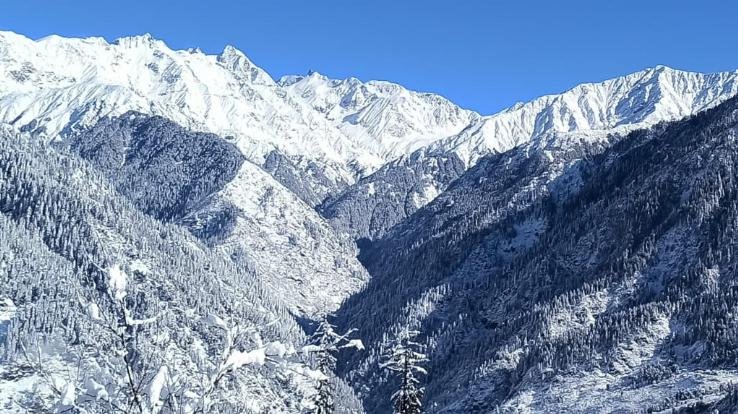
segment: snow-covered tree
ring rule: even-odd
[[[316,392],[312,397],[310,401],[313,407],[313,412],[317,414],[324,414],[333,413],[335,408],[334,394],[335,392],[329,378],[336,366],[336,355],[340,349],[350,348],[363,349],[363,345],[360,339],[349,339],[350,335],[355,332],[355,329],[351,329],[342,335],[335,333],[335,327],[326,318],[321,321],[311,338],[311,344],[304,347],[303,352],[314,355],[314,367],[321,375],[316,376],[317,381]]]
[[[413,340],[420,332],[405,327],[398,335],[385,357],[385,362],[380,365],[400,377],[400,387],[392,396],[395,414],[420,414],[422,406],[421,402],[424,395],[424,389],[420,384],[418,374],[425,375],[427,370],[421,365],[429,359],[423,352],[425,346]]]
[[[199,413],[213,412],[214,408],[224,403],[222,395],[218,392],[225,377],[247,366],[260,367],[269,364],[273,366],[286,369],[287,358],[295,353],[294,347],[289,346],[277,341],[264,343],[256,326],[242,326],[227,322],[215,315],[210,315],[207,319],[207,323],[213,327],[223,331],[225,335],[223,348],[219,358],[215,361],[213,366],[205,374],[205,387],[197,398],[196,407],[192,412]],[[241,348],[248,344],[249,350],[241,350]]]

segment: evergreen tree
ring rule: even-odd
[[[385,368],[399,376],[401,382],[400,387],[392,396],[395,414],[420,414],[422,406],[421,402],[424,395],[424,389],[420,384],[417,374],[427,375],[427,371],[421,365],[429,359],[422,351],[426,348],[421,344],[413,340],[420,333],[405,327],[399,334],[392,347],[386,357],[386,361],[381,366]]]
[[[335,408],[334,394],[334,390],[330,381],[329,376],[335,369],[337,360],[336,355],[339,350],[345,348],[350,348],[363,349],[363,345],[361,341],[357,339],[351,340],[347,339],[356,329],[351,329],[341,336],[335,332],[335,326],[330,323],[326,318],[321,321],[311,338],[311,345],[305,346],[304,351],[308,353],[312,353],[315,357],[315,369],[319,371],[321,375],[318,376],[318,383],[316,387],[316,394],[313,396],[312,401],[314,408],[314,413],[319,414],[324,414],[333,413]]]

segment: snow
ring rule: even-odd
[[[613,369],[607,372],[598,369],[590,370],[573,370],[544,383],[529,383],[503,405],[503,411],[522,412],[540,412],[544,411],[567,412],[577,411],[600,412],[621,410],[625,412],[643,411],[651,405],[671,399],[681,390],[697,391],[707,394],[720,394],[720,385],[726,385],[738,379],[738,372],[701,370],[679,372],[656,383],[633,388],[624,378],[654,360],[657,348],[670,334],[670,320],[666,314],[654,315],[654,320],[617,345],[613,356]]]
[[[681,372],[662,381],[641,387],[631,387],[618,383],[618,377],[596,370],[585,374],[559,377],[549,386],[528,388],[522,390],[502,406],[502,412],[644,412],[649,406],[659,404],[668,399],[675,401],[678,393],[684,390],[707,396],[680,401],[681,405],[686,406],[699,400],[706,401],[717,399],[726,392],[720,388],[738,382],[738,372],[725,370],[709,370],[690,372]]]
[[[515,252],[528,249],[533,246],[541,234],[545,231],[546,223],[544,219],[531,217],[520,223],[514,224],[513,228],[515,232],[515,236],[508,240],[501,240],[497,250],[500,255],[507,258],[513,257]]]
[[[224,205],[235,206],[239,211],[233,231],[215,248],[247,263],[255,269],[264,283],[272,287],[294,314],[311,317],[317,317],[337,309],[349,295],[359,290],[370,277],[356,257],[355,245],[335,232],[317,212],[263,170],[251,163],[245,162],[233,180],[221,191],[213,197],[214,202],[192,216],[215,214]]]
[[[576,304],[570,307],[561,306],[556,308],[556,310],[548,319],[548,323],[547,327],[549,336],[554,339],[564,336],[567,332],[584,330],[594,324],[598,315],[602,314],[606,310],[610,300],[607,290],[601,290],[588,295],[583,295]]]
[[[91,125],[102,117],[120,115],[131,110],[153,115],[161,115],[189,128],[234,137],[239,148],[253,161],[261,163],[265,155],[275,148],[288,155],[306,155],[310,159],[341,165],[351,160],[359,161],[361,168],[376,168],[382,161],[372,150],[350,139],[305,103],[291,98],[261,69],[256,66],[241,52],[227,45],[220,55],[206,55],[199,51],[175,50],[148,35],[122,38],[110,43],[100,38],[77,39],[54,36],[35,41],[11,32],[0,32],[0,64],[5,70],[0,73],[0,122],[10,124],[16,129],[23,128],[51,140],[70,127]],[[338,169],[334,172],[351,180],[352,175],[347,167]]]
[[[97,304],[93,303],[89,303],[86,307],[88,316],[92,319],[95,320],[99,320],[101,319],[100,314],[100,310]]]
[[[4,324],[11,320],[15,314],[17,310],[17,308],[14,303],[10,298],[4,298],[0,300],[0,333],[3,332],[2,328]]]
[[[69,381],[70,375],[77,372],[79,361],[68,361],[69,354],[65,344],[55,341],[47,342],[28,350],[30,354],[30,359],[17,361],[5,360],[0,365],[0,412],[7,413],[27,413],[29,409],[27,403],[30,396],[47,401],[55,406],[55,412],[73,411],[79,393],[73,383]],[[44,373],[28,365],[37,362],[43,365]],[[59,394],[52,390],[52,386],[61,393]]]
[[[381,81],[333,80],[316,73],[273,80],[242,53],[229,45],[217,57],[197,51],[176,51],[148,35],[123,38],[111,43],[100,38],[74,39],[51,36],[36,41],[8,32],[0,32],[0,122],[50,140],[74,128],[91,125],[102,117],[134,110],[166,117],[189,128],[233,136],[237,146],[250,160],[201,213],[205,215],[226,204],[239,210],[234,231],[217,248],[235,257],[242,255],[267,286],[272,287],[292,315],[313,317],[335,310],[348,296],[362,288],[368,276],[357,259],[353,245],[334,233],[316,212],[257,166],[272,148],[332,166],[331,173],[350,182],[391,160],[421,148],[458,154],[469,167],[487,153],[501,152],[525,144],[530,151],[540,151],[549,162],[556,162],[554,148],[581,142],[601,142],[612,132],[623,132],[690,115],[720,103],[738,92],[738,72],[703,74],[680,71],[661,66],[597,83],[583,84],[561,94],[545,96],[485,117],[459,107],[437,95],[410,91],[397,84]],[[662,400],[687,384],[690,388],[713,389],[738,377],[733,371],[700,371],[681,374],[635,391],[620,386],[619,380],[655,358],[658,347],[672,333],[669,317],[658,314],[653,322],[616,346],[612,372],[588,371],[558,379],[553,387],[543,388],[538,384],[524,384],[509,406],[523,409],[566,411],[605,407],[642,408],[644,400]],[[586,330],[629,289],[639,288],[641,280],[657,283],[659,274],[668,272],[672,260],[659,245],[658,266],[648,274],[635,273],[613,292],[601,291],[579,297],[569,308],[548,318],[548,333],[554,340],[573,330]],[[420,326],[450,292],[440,288],[428,290],[405,307],[407,316],[393,326]],[[263,365],[269,356],[282,357],[295,351],[279,342],[248,351],[232,351],[227,360],[228,368]],[[545,224],[541,219],[515,224],[515,235],[501,249],[527,249],[534,245]],[[0,383],[0,406],[41,382],[39,378],[21,375],[16,381]],[[118,301],[127,296],[128,278],[120,264],[108,269],[110,291]],[[152,407],[160,401],[170,374],[164,366],[156,373],[148,393]],[[426,177],[425,185],[411,196],[417,208],[439,196],[433,177]],[[502,351],[490,366],[513,369],[523,354],[522,348]],[[0,300],[0,340],[17,309],[8,299]],[[105,387],[88,377],[86,394],[99,399],[109,398]],[[60,406],[73,407],[77,397],[75,388],[63,384]],[[152,273],[145,261],[132,261],[126,269],[145,275]],[[708,286],[717,286],[720,268],[710,268],[703,279]],[[210,314],[205,322],[228,331],[225,320]],[[100,309],[93,303],[84,306],[91,319],[100,319]],[[193,352],[205,355],[205,344],[197,338],[192,345]],[[314,380],[324,380],[324,374],[309,369],[304,375]],[[134,320],[126,313],[127,324],[140,325],[154,319]],[[352,340],[342,347],[365,348],[360,340]],[[366,185],[366,195],[375,196],[374,182]],[[0,378],[8,377],[10,368],[0,366]],[[316,351],[308,345],[303,352]]]
[[[129,265],[129,267],[132,272],[136,272],[141,273],[145,275],[147,275],[151,273],[151,271],[147,264],[143,262],[143,261],[139,259],[134,259]]]
[[[227,331],[228,330],[228,326],[226,322],[221,318],[218,316],[214,314],[209,314],[206,320],[207,323],[215,327],[217,327]]]
[[[359,339],[355,339],[348,341],[348,343],[341,347],[344,348],[354,348],[357,350],[361,350],[365,349],[363,342]]]
[[[308,354],[315,352],[321,351],[322,349],[321,347],[317,345],[309,344],[310,345],[306,345],[301,348],[302,352],[307,355]]]
[[[412,197],[413,203],[418,209],[428,204],[436,198],[440,193],[437,186],[437,183],[427,180],[433,180],[429,177],[426,177],[426,181],[420,191],[413,192]]]
[[[297,99],[301,99],[327,118],[332,124],[346,135],[358,141],[378,154],[385,162],[413,152],[439,139],[457,134],[473,120],[480,117],[475,112],[463,109],[439,95],[412,91],[394,83],[383,81],[371,81],[363,82],[355,78],[349,78],[340,80],[330,79],[316,72],[312,72],[305,76],[285,76],[278,83]]]
[[[282,358],[286,356],[290,355],[294,353],[294,349],[291,347],[289,347],[282,343],[277,341],[274,341],[267,344],[265,350],[266,355],[273,356],[278,358]]]
[[[68,382],[63,388],[61,400],[59,409],[73,408],[75,406],[76,396],[76,392],[74,384]]]
[[[666,315],[657,315],[656,320],[652,323],[647,325],[635,335],[629,336],[627,340],[619,345],[615,354],[613,364],[616,372],[625,374],[649,361],[654,356],[657,346],[667,339],[671,332],[670,321]]]
[[[381,361],[375,357],[391,347],[394,341],[401,337],[411,338],[415,336],[425,319],[430,316],[451,292],[449,285],[441,285],[425,290],[418,298],[407,303],[403,308],[402,317],[385,330],[388,334],[383,336],[382,340],[375,344],[371,345],[367,352],[362,353],[368,357],[358,364],[350,371],[348,376],[356,380],[363,377],[370,387],[372,381],[379,379],[373,376],[373,369],[381,368]],[[360,340],[351,340],[349,344],[356,342],[355,349],[360,350],[366,349]],[[429,345],[428,351],[432,351],[433,346]]]
[[[720,270],[718,266],[713,266],[705,271],[704,282],[710,290],[716,290],[719,286]]]
[[[108,400],[109,398],[108,392],[104,386],[96,381],[92,377],[88,377],[85,384],[86,389],[85,393],[90,396],[98,400]]]
[[[149,403],[150,407],[158,407],[161,403],[161,393],[165,386],[169,376],[168,369],[166,366],[162,366],[152,380],[148,387],[148,393]]]
[[[109,288],[113,295],[116,300],[122,300],[126,296],[127,276],[121,268],[118,263],[109,269]]]
[[[265,364],[266,358],[266,348],[258,348],[253,350],[245,352],[239,351],[237,350],[233,351],[226,361],[225,365],[230,368],[235,370],[245,365],[261,366]]]
[[[324,381],[328,380],[328,377],[320,371],[307,368],[302,372],[309,378],[315,381]]]

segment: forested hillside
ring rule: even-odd
[[[131,202],[120,196],[106,178],[75,157],[13,133],[2,132],[0,155],[0,238],[0,336],[3,340],[0,350],[0,403],[6,411],[51,410],[190,412],[299,411],[303,400],[315,392],[308,365],[296,356],[279,362],[307,339],[286,308],[260,280],[259,275],[240,266],[226,256],[215,254],[182,228],[160,222],[137,211]],[[352,405],[350,391],[346,393],[343,401]],[[233,359],[242,351],[247,358]]]
[[[575,411],[605,407],[635,411],[688,406],[726,394],[736,379],[738,324],[738,290],[735,253],[738,224],[738,164],[738,100],[733,99],[716,108],[684,120],[605,140],[613,147],[554,143],[538,152],[526,147],[484,158],[440,196],[362,251],[362,259],[373,278],[365,290],[349,299],[339,313],[342,323],[363,328],[370,353],[355,357],[343,367],[343,374],[359,385],[370,413],[388,410],[386,376],[376,368],[381,352],[401,327],[408,325],[422,332],[430,352],[426,405],[429,412],[488,412],[497,408]]]
[[[117,191],[133,202],[138,209],[154,218],[186,228],[210,248],[259,274],[259,280],[270,287],[293,314],[315,319],[337,308],[341,301],[361,286],[367,278],[366,272],[356,259],[356,249],[348,238],[336,233],[310,206],[266,172],[246,159],[231,141],[216,135],[189,130],[165,118],[130,112],[119,117],[105,118],[89,129],[79,129],[61,144],[88,161],[114,184]]]

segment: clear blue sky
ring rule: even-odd
[[[738,2],[725,0],[684,1],[680,0],[493,1],[381,0],[293,0],[229,1],[87,0],[1,0],[0,29],[15,31],[35,39],[52,33],[67,36],[102,36],[110,40],[121,36],[148,32],[175,48],[199,47],[209,53],[219,53],[225,44],[234,44],[274,77],[313,69],[332,77],[355,76],[363,80],[382,79],[398,82],[412,89],[439,93],[464,106],[486,114],[541,95],[560,92],[580,82],[601,80],[659,64],[705,72],[738,69]]]

